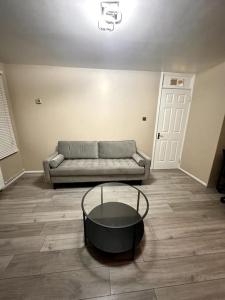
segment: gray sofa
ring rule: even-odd
[[[148,156],[136,149],[136,142],[132,140],[125,141],[58,141],[57,151],[51,155],[48,159],[44,160],[43,164],[46,180],[54,185],[56,183],[100,181],[116,181],[139,180],[144,180],[149,177],[151,160]]]

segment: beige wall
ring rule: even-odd
[[[181,162],[181,167],[203,181],[208,184],[209,179],[218,143],[225,112],[225,86],[224,82],[225,74],[225,63],[224,63],[205,72],[198,74],[196,78],[190,114]]]
[[[23,171],[23,166],[20,151],[16,153],[1,160],[0,161],[0,168],[1,166],[3,176],[6,183]],[[11,107],[10,96],[8,92],[7,86],[7,82],[5,76],[5,74],[4,65],[0,63],[0,69],[3,73],[4,84],[5,84],[7,96],[8,96],[8,104],[9,108],[14,131],[17,142],[17,145],[19,149],[19,143],[16,130],[14,119]]]
[[[7,65],[7,77],[15,114],[17,127],[21,144],[21,148],[24,164],[26,170],[37,170],[42,169],[42,160],[48,156],[54,149],[58,140],[104,140],[135,139],[140,149],[151,155],[152,150],[154,126],[159,85],[160,73],[136,71],[124,71],[70,68],[59,67],[16,65]],[[44,103],[40,105],[34,104],[34,99],[40,97]],[[147,116],[147,122],[142,122],[142,116]]]

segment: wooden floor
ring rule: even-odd
[[[214,189],[207,189],[180,171],[152,171],[150,183],[140,187],[147,196],[150,204],[150,210],[145,222],[145,237],[136,256],[135,261],[129,261],[126,254],[113,257],[98,253],[92,249],[85,249],[83,240],[82,214],[80,204],[81,199],[88,187],[87,186],[53,189],[44,183],[41,176],[25,175],[7,189],[0,193],[0,299],[76,299],[121,300],[214,300],[225,299],[225,205],[219,202],[220,196]]]

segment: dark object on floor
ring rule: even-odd
[[[144,231],[144,227],[143,218],[148,214],[149,205],[147,197],[139,190],[135,187],[125,184],[115,182],[113,183],[104,183],[90,189],[84,196],[82,200],[83,220],[85,245],[88,241],[99,250],[110,253],[121,253],[132,250],[132,259],[134,258],[135,250],[143,237]],[[139,214],[139,207],[143,208],[144,205],[144,212]],[[95,203],[94,208],[90,208],[93,202],[96,201]]]
[[[218,191],[218,192],[223,193],[221,192],[225,191],[225,149],[223,149],[223,160],[220,172],[217,183],[216,187]]]
[[[99,184],[101,184],[98,182],[79,182],[75,183],[71,182],[72,183],[57,183],[53,184],[53,188],[55,189],[62,188],[90,188],[95,186]],[[133,185],[142,185],[146,183],[141,180],[134,180],[132,181],[121,181],[121,183]],[[105,181],[101,182],[101,183],[105,183]]]
[[[216,187],[218,192],[220,193],[224,193],[225,191],[225,149],[223,149],[223,160],[222,165],[219,176]],[[221,197],[221,199],[220,199],[222,203],[225,203],[225,197]]]

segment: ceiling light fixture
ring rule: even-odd
[[[107,31],[113,31],[116,24],[119,24],[122,20],[122,14],[119,8],[119,1],[114,1],[110,2],[101,2],[100,5],[101,12],[100,17],[98,23],[98,27],[100,30]]]

